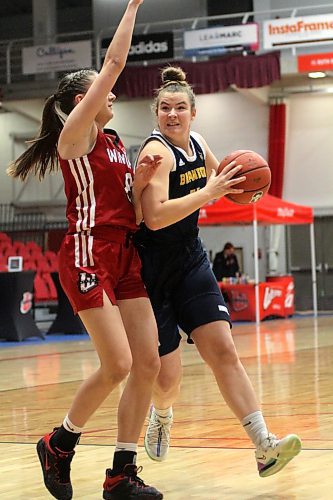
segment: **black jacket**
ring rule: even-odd
[[[220,281],[225,277],[236,277],[236,273],[240,272],[239,271],[239,266],[237,258],[235,254],[230,255],[225,258],[223,251],[217,253],[214,259],[213,266],[213,271],[215,275],[217,280]]]

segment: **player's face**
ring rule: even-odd
[[[103,106],[96,117],[96,121],[105,124],[112,119],[114,115],[113,110],[113,102],[114,102],[116,98],[115,94],[114,94],[110,91],[107,97]]]
[[[165,91],[160,97],[158,105],[157,114],[158,125],[161,133],[172,140],[178,140],[189,135],[191,122],[195,115],[195,110],[192,110],[189,98],[187,94],[182,92],[170,93]]]

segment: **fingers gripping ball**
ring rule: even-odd
[[[242,189],[245,191],[240,194],[227,194],[226,197],[233,202],[240,204],[244,204],[255,203],[260,199],[268,192],[271,182],[271,172],[266,160],[256,152],[249,150],[238,150],[231,153],[224,158],[220,164],[218,172],[232,161],[236,161],[236,165],[242,165],[242,169],[234,177],[246,176],[246,180],[234,186],[236,188]]]

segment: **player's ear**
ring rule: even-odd
[[[80,94],[75,95],[74,100],[75,105],[77,105],[83,98],[85,94],[82,93]]]
[[[195,120],[194,119],[196,116],[196,108],[192,108],[191,113],[191,120]]]

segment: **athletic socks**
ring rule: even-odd
[[[76,445],[79,441],[83,428],[76,426],[69,420],[68,415],[64,419],[63,424],[57,429],[55,433],[50,440],[50,444],[53,449],[57,448],[59,450],[67,452],[73,451]]]
[[[268,432],[264,418],[261,411],[257,411],[252,413],[245,417],[241,422],[243,426],[249,437],[257,448],[263,440],[267,438]]]
[[[137,450],[137,443],[126,443],[117,441],[113,460],[113,464],[112,471],[117,473],[123,471],[125,465],[130,464],[136,464]]]

